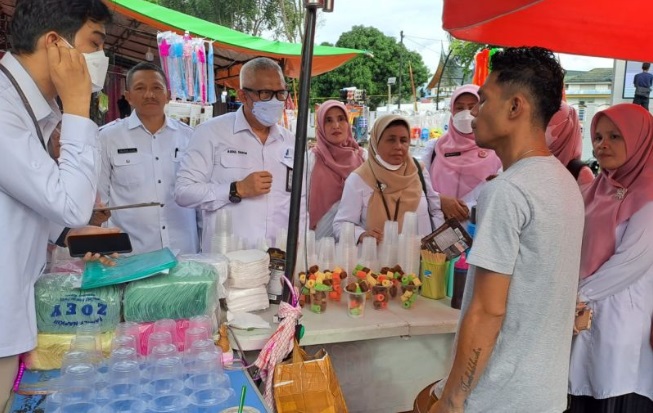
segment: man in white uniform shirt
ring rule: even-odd
[[[277,124],[281,119],[288,94],[282,71],[277,63],[267,58],[256,58],[246,63],[241,69],[238,96],[243,105],[236,112],[222,115],[200,125],[196,128],[178,174],[175,192],[177,202],[184,207],[200,207],[204,212],[204,233],[202,239],[202,251],[210,251],[211,236],[214,232],[216,211],[225,207],[232,212],[233,234],[243,240],[244,248],[253,248],[265,240],[271,246],[280,230],[287,228],[288,224],[294,151],[294,135]],[[300,221],[304,221],[305,209],[303,200],[302,217]]]
[[[100,137],[102,153],[102,170],[98,187],[102,200],[108,207],[148,202],[159,202],[162,206],[114,210],[110,219],[111,224],[119,227],[130,235],[134,253],[144,253],[168,247],[175,253],[197,253],[199,248],[199,237],[195,209],[177,206],[173,195],[176,176],[180,161],[192,134],[192,129],[185,124],[165,115],[164,108],[170,97],[164,72],[156,65],[144,62],[136,65],[127,73],[125,96],[134,109],[129,117],[115,121],[100,129]]]
[[[65,241],[64,227],[81,227],[87,224],[92,214],[100,163],[97,142],[97,127],[89,118],[92,87],[97,91],[102,87],[108,61],[102,50],[106,35],[105,24],[112,19],[108,7],[99,0],[34,0],[17,2],[12,23],[12,52],[5,55],[0,62],[3,71],[0,75],[0,225],[2,232],[0,241],[0,411],[4,411],[18,367],[18,355],[36,347],[36,317],[34,297],[34,284],[45,267],[48,240]],[[57,162],[53,158],[50,136],[61,121],[61,152]],[[59,95],[64,111],[62,116],[55,99]]]

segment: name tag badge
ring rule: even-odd
[[[292,192],[293,168],[287,167],[286,186],[286,191],[288,192]]]
[[[123,149],[119,149],[118,148],[117,153],[120,154],[137,153],[137,148],[121,148]]]

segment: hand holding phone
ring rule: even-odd
[[[71,257],[85,257],[87,253],[104,255],[108,255],[116,253],[127,253],[132,252],[132,246],[128,233],[107,233],[105,234],[79,235],[72,235],[67,238],[67,243]]]

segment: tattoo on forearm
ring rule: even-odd
[[[476,373],[477,367],[481,352],[481,348],[477,348],[472,350],[472,356],[468,360],[466,369],[463,377],[461,380],[461,386],[464,392],[468,393],[471,392],[472,385],[474,381]]]

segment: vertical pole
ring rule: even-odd
[[[400,33],[400,64],[398,86],[398,109],[401,109],[402,87],[402,83],[403,61],[403,42],[404,34],[403,29]]]
[[[303,180],[307,130],[309,114],[309,99],[315,31],[317,15],[317,5],[306,3],[306,9],[304,39],[302,47],[301,72],[299,84],[299,92],[298,115],[294,155],[292,187],[288,228],[285,276],[289,280],[291,285],[294,285],[293,276],[295,270],[297,254],[297,245],[299,233],[299,225],[301,209],[302,182]],[[282,299],[287,302],[291,302],[291,291],[284,282],[284,290]]]
[[[391,86],[388,82],[388,98],[387,102],[388,112],[390,112],[391,98]]]

